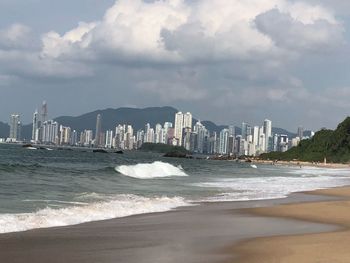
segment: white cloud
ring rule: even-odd
[[[261,56],[275,56],[291,50],[295,51],[296,45],[299,52],[329,45],[342,40],[342,27],[337,21],[332,13],[320,6],[310,5],[303,2],[292,3],[286,0],[253,0],[249,1],[237,0],[228,1],[224,0],[205,0],[190,2],[183,0],[165,0],[150,2],[145,2],[141,0],[119,0],[108,10],[101,21],[90,23],[80,23],[78,27],[61,36],[54,32],[47,33],[43,38],[43,48],[42,55],[46,57],[61,58],[108,59],[117,62],[146,62],[183,63],[237,60],[251,60]],[[273,26],[273,22],[281,23]],[[287,36],[290,41],[284,41]],[[298,43],[292,46],[291,42]]]
[[[0,50],[3,49],[26,49],[32,46],[31,29],[28,27],[24,25],[20,24],[14,24],[9,27],[1,30],[0,31]]]

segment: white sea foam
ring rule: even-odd
[[[293,174],[305,176],[315,176],[332,175],[336,176],[345,175],[349,175],[350,177],[350,169],[344,168],[335,169],[331,168],[311,167],[303,167],[299,169],[293,169],[287,172],[290,174]]]
[[[159,197],[149,198],[133,195],[116,195],[113,200],[102,202],[97,202],[86,205],[72,206],[58,209],[46,208],[33,213],[9,214],[0,214],[0,233],[4,233],[24,231],[32,229],[74,225],[86,222],[96,221],[129,216],[130,215],[168,211],[177,207],[189,205],[182,197]]]
[[[147,179],[167,177],[176,176],[187,176],[182,167],[180,166],[177,167],[168,163],[158,161],[151,163],[142,163],[134,165],[122,165],[115,167],[115,170],[124,175],[127,176],[140,179]]]
[[[278,177],[232,178],[229,179],[225,178],[220,179],[210,182],[206,182],[195,184],[195,186],[221,189],[224,193],[202,200],[205,201],[242,201],[253,200],[272,199],[283,198],[292,193],[304,191],[310,191],[320,189],[349,185],[350,181],[350,176],[323,176],[317,175],[310,177],[303,176],[295,177]]]

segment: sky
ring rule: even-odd
[[[49,116],[78,115],[98,109],[125,107],[173,106],[182,111],[191,111],[196,118],[213,121],[219,124],[239,124],[244,121],[257,126],[266,118],[273,120],[273,126],[281,127],[294,131],[301,125],[308,129],[318,130],[323,127],[333,128],[350,113],[350,48],[350,1],[342,0],[180,0],[76,0],[72,1],[32,0],[0,0],[0,121],[8,122],[10,113],[20,113],[24,123],[29,123],[33,112],[45,99],[48,103]]]

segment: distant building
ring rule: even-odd
[[[33,115],[32,126],[32,142],[36,143],[37,141],[38,143],[39,137],[39,114],[37,110],[36,110]]]
[[[303,139],[304,135],[304,130],[302,126],[299,126],[297,130],[297,135],[300,139],[301,141]]]
[[[272,122],[270,120],[266,119],[265,119],[263,124],[265,136],[265,151],[267,152],[271,151],[272,133]]]
[[[219,136],[219,153],[222,154],[228,154],[229,144],[229,129],[222,129]]]
[[[9,140],[15,142],[20,140],[21,138],[21,126],[20,115],[18,114],[12,114],[10,120],[10,127]]]
[[[47,144],[57,144],[59,143],[59,139],[58,135],[59,129],[58,123],[52,120],[47,120],[49,121],[45,121],[42,125],[42,143]]]
[[[182,136],[184,125],[184,114],[181,112],[179,112],[175,114],[175,128],[174,126],[175,131],[173,132],[175,132],[174,136],[177,141],[178,141],[178,145],[181,146],[182,144]]]
[[[103,144],[102,137],[102,118],[101,114],[98,114],[96,120],[95,138],[95,144],[94,142],[95,147],[99,147]]]

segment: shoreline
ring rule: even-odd
[[[255,207],[274,207],[285,204],[302,203],[313,203],[328,200],[333,201],[340,198],[334,197],[298,193],[290,195],[289,198],[254,201],[228,202],[218,203],[202,203],[198,206],[182,207],[168,212],[136,215],[128,217],[87,223],[71,226],[41,229],[4,234],[0,234],[0,247],[7,247],[0,251],[0,262],[65,262],[69,263],[82,262],[87,263],[99,262],[103,263],[126,262],[130,263],[149,262],[194,262],[226,262],[232,258],[232,253],[222,249],[232,244],[239,244],[244,240],[251,240],[258,237],[281,235],[288,235],[337,231],[338,227],[329,224],[308,222],[292,219],[274,218],[246,213]]]
[[[322,168],[337,169],[341,169],[350,168],[350,164],[336,163],[319,163],[315,162],[295,161],[280,161],[262,160],[252,160],[252,163],[255,164],[273,165],[277,166],[294,167],[307,167]]]
[[[315,222],[337,226],[338,229],[330,231],[311,234],[300,234],[268,236],[242,241],[228,249],[234,258],[226,262],[250,263],[279,262],[293,263],[292,262],[308,263],[327,262],[349,262],[350,258],[350,252],[347,245],[350,240],[350,211],[348,211],[350,206],[350,187],[339,187],[313,191],[305,194],[314,195],[320,195],[340,198],[340,200],[318,201],[320,202],[293,203],[268,207],[247,209],[245,211],[253,215],[271,218],[277,218],[297,220],[301,222]]]

